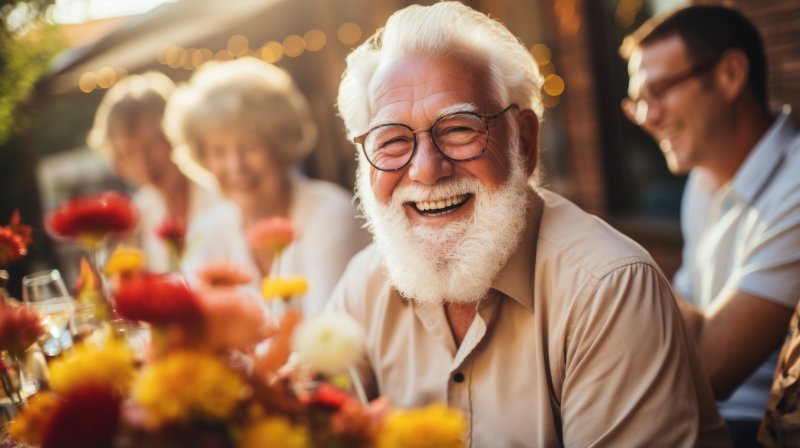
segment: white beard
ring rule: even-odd
[[[528,186],[524,163],[517,146],[510,150],[511,171],[505,184],[493,191],[488,191],[481,182],[474,178],[458,178],[429,187],[417,184],[400,186],[394,191],[390,205],[380,203],[375,197],[370,180],[370,165],[361,157],[356,192],[367,220],[368,227],[385,261],[389,279],[393,285],[405,298],[428,304],[440,304],[445,302],[474,303],[485,297],[497,275],[517,247],[526,223],[531,191]],[[438,199],[467,193],[473,194],[474,209],[471,215],[442,227],[432,227],[411,224],[402,205],[407,202]]]

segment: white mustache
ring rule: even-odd
[[[397,187],[392,194],[392,206],[400,206],[405,203],[410,202],[435,201],[457,196],[469,194],[474,194],[481,189],[481,184],[477,179],[471,178],[458,178],[444,183],[431,186],[425,186],[417,184],[408,184]]]

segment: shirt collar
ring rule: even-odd
[[[755,200],[766,184],[771,178],[776,168],[783,160],[790,147],[789,141],[797,131],[795,125],[789,117],[790,109],[785,106],[783,112],[777,117],[772,125],[759,141],[747,157],[742,165],[735,175],[731,183],[731,190],[744,201],[751,203]]]
[[[536,250],[536,245],[543,208],[543,199],[531,189],[530,192],[531,202],[528,208],[527,224],[516,250],[510,257],[507,263],[501,270],[493,283],[492,288],[514,300],[530,310],[533,310],[533,279]]]

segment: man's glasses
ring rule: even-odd
[[[668,92],[683,83],[692,78],[703,74],[709,71],[715,66],[721,55],[719,55],[688,70],[652,83],[643,85],[640,91],[637,99],[625,98],[622,102],[622,108],[628,118],[637,125],[642,125],[645,121],[649,110],[654,107],[661,106]]]
[[[492,121],[518,105],[512,104],[498,113],[485,115],[472,112],[458,112],[442,116],[435,121],[429,129],[415,131],[405,124],[395,123],[382,124],[355,138],[354,142],[360,145],[365,156],[373,167],[382,171],[398,171],[408,165],[416,152],[418,144],[418,133],[429,133],[435,148],[447,159],[461,162],[473,160],[481,156],[488,145],[489,127]]]

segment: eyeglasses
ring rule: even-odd
[[[669,91],[690,79],[703,74],[709,71],[715,66],[721,55],[715,57],[688,70],[652,83],[650,85],[644,84],[637,99],[625,98],[622,102],[622,108],[628,118],[637,125],[642,125],[646,120],[648,110],[653,107],[662,105],[664,99]]]
[[[498,113],[485,115],[472,112],[458,112],[442,116],[435,121],[429,129],[415,131],[405,124],[395,123],[381,124],[352,140],[360,145],[365,156],[372,166],[381,171],[398,171],[408,165],[415,154],[418,146],[418,133],[430,133],[434,147],[448,160],[462,162],[473,160],[481,156],[488,145],[489,127],[492,121],[511,109],[519,106],[512,104]]]

